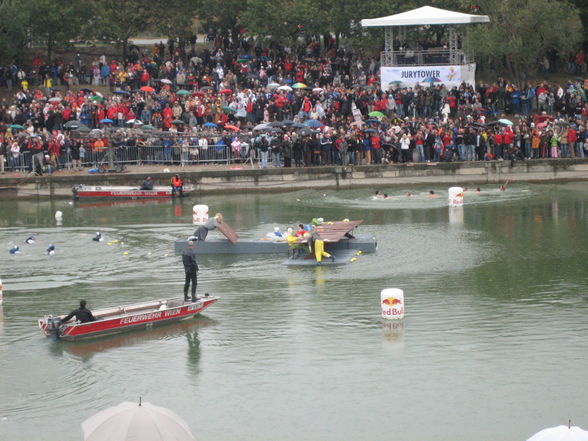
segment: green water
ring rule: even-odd
[[[0,277],[4,284],[4,303],[0,309],[0,441],[83,440],[80,423],[99,410],[126,401],[143,400],[172,409],[187,421],[198,441],[387,441],[391,440],[420,441],[523,440],[545,427],[572,422],[588,429],[588,256],[587,239],[588,188],[584,182],[556,185],[511,185],[506,192],[484,186],[480,195],[467,191],[465,207],[456,210],[446,207],[446,188],[434,188],[439,198],[427,198],[429,188],[379,189],[393,195],[389,200],[371,201],[373,191],[307,192],[262,196],[227,195],[180,201],[76,204],[66,201],[0,201]],[[82,297],[94,308],[182,294],[182,264],[173,253],[173,240],[192,234],[191,207],[198,203],[207,204],[244,237],[263,237],[267,232],[313,218],[365,220],[359,232],[376,234],[379,246],[377,254],[359,256],[357,261],[341,267],[285,267],[281,255],[200,256],[199,290],[223,297],[196,320],[74,344],[47,340],[35,325],[42,315],[68,313]],[[407,316],[402,323],[385,322],[380,319],[379,293],[392,286],[405,291]],[[32,232],[38,235],[34,246],[22,243]],[[63,225],[55,225],[54,212],[63,211]],[[97,243],[91,240],[96,231],[102,232],[106,241]],[[44,253],[50,243],[57,245],[54,257]],[[20,255],[7,253],[12,244],[20,245]]]

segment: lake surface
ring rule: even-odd
[[[4,303],[0,308],[0,441],[71,441],[83,439],[79,423],[102,409],[126,401],[143,400],[172,409],[187,421],[198,441],[421,441],[524,440],[543,428],[571,422],[588,430],[588,187],[585,182],[554,185],[510,185],[505,193],[490,185],[478,195],[468,190],[464,209],[448,209],[446,188],[434,188],[439,198],[427,198],[429,188],[379,189],[392,195],[388,200],[371,201],[371,191],[301,192],[272,195],[230,195],[159,202],[71,203],[66,200],[41,201],[0,200],[0,277],[4,284]],[[195,320],[78,343],[53,342],[42,335],[35,322],[44,315],[68,313],[84,297],[92,309],[182,294],[183,270],[180,259],[173,255],[173,240],[192,234],[191,207],[197,203],[209,204],[211,213],[222,212],[227,222],[244,237],[262,237],[276,226],[283,228],[320,216],[327,220],[364,219],[358,232],[375,234],[379,251],[340,267],[286,267],[277,255],[200,256],[199,290],[223,297]],[[385,322],[380,318],[379,291],[392,287],[404,289],[407,315],[403,322]],[[54,211],[63,211],[63,225],[55,225]],[[96,231],[102,232],[106,241],[97,243],[91,240]],[[32,246],[22,242],[32,233],[39,235]],[[16,243],[22,252],[11,256],[7,250]],[[48,244],[56,245],[56,255],[46,256]]]

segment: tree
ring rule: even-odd
[[[0,0],[0,17],[3,17],[0,21],[0,64],[12,62],[19,59],[22,54],[22,48],[24,48],[28,40],[27,31],[27,24],[29,20],[30,0]]]
[[[87,26],[86,31],[88,35],[98,40],[113,42],[121,47],[123,59],[126,59],[128,48],[128,43],[130,38],[148,30],[156,29],[156,24],[158,20],[163,14],[164,5],[155,0],[95,0],[94,2],[87,2],[88,6],[92,3],[92,7],[96,13]]]
[[[582,26],[578,10],[565,0],[479,0],[480,12],[490,16],[490,23],[476,26],[471,33],[471,41],[477,56],[483,63],[498,69],[506,70],[515,78],[520,78],[521,71],[537,68],[539,60],[551,50],[556,50],[562,55],[574,53],[582,37]]]
[[[72,40],[78,38],[82,29],[82,25],[88,17],[88,9],[80,2],[76,0],[33,0],[31,6],[31,12],[28,23],[29,34],[34,42],[42,42],[46,48],[47,54],[47,62],[51,62],[53,52],[56,47],[63,48],[71,45]]]

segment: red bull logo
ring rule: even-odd
[[[398,299],[393,297],[389,297],[383,300],[382,299],[382,303],[389,306],[392,306],[403,303]]]

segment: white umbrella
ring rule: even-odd
[[[269,83],[268,86],[268,88],[276,88],[280,86],[279,83]]]
[[[319,87],[316,87],[311,90],[315,93],[321,93],[325,90],[324,89]]]
[[[293,90],[290,86],[284,85],[279,87],[278,86],[278,90],[287,91],[291,91]]]
[[[172,81],[168,79],[167,79],[163,78],[165,79],[160,79],[159,81],[165,84],[172,84]]]
[[[195,441],[187,424],[177,415],[168,409],[147,403],[138,403],[124,402],[116,406],[106,409],[87,419],[81,424],[85,441],[129,441],[133,440],[150,441]]]
[[[143,122],[138,119],[131,119],[125,122],[128,124],[144,125],[143,124]]]
[[[588,432],[576,426],[564,425],[548,428],[541,431],[531,437],[526,441],[588,441]]]

